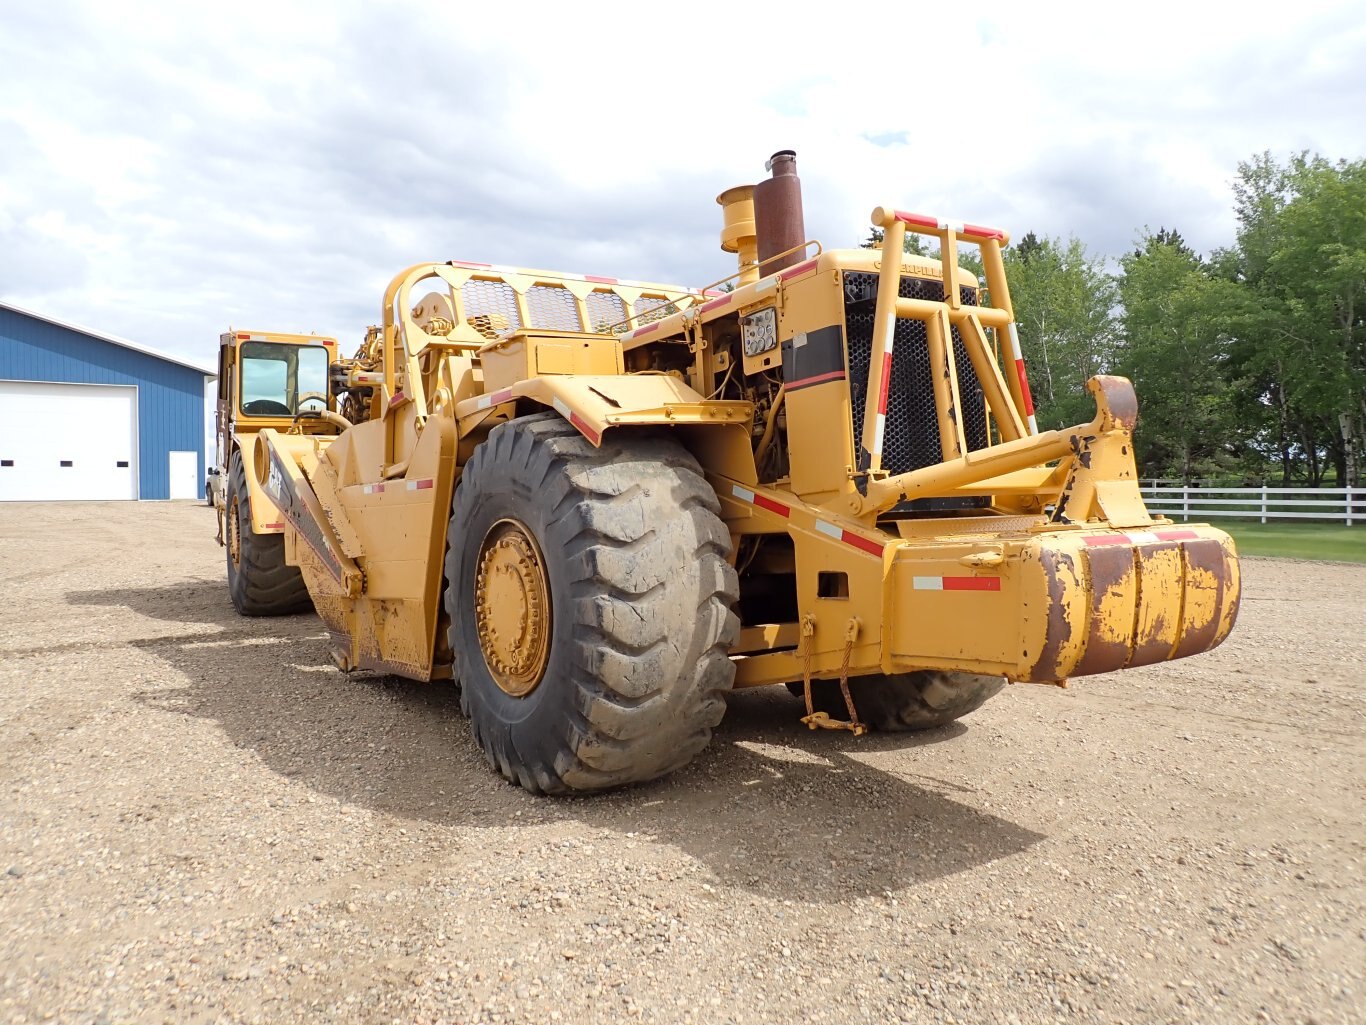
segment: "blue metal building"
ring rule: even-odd
[[[150,350],[133,342],[60,321],[0,301],[0,500],[121,499],[202,498],[205,479],[205,380],[215,377],[215,370]]]

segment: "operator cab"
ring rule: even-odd
[[[307,345],[251,340],[239,344],[240,383],[238,398],[240,415],[254,417],[292,417],[302,412],[326,410],[328,403],[328,376],[330,353],[323,345]]]

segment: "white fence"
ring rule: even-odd
[[[1159,512],[1172,518],[1195,519],[1230,517],[1257,519],[1261,522],[1303,519],[1366,525],[1366,488],[1345,489],[1341,488],[1296,489],[1290,488],[1221,488],[1166,486],[1141,486],[1143,497],[1152,512]]]

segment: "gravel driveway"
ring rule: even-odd
[[[1247,559],[1242,619],[1229,643],[1211,655],[1053,688],[1016,685],[963,722],[931,734],[862,738],[800,728],[798,703],[782,689],[738,694],[710,750],[690,768],[656,785],[586,800],[533,799],[489,773],[449,687],[335,672],[316,617],[243,621],[229,607],[211,509],[179,504],[0,505],[0,649],[0,1022],[619,1022],[1084,1022],[1360,1022],[1366,1018],[1366,698],[1366,567]]]

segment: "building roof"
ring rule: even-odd
[[[30,310],[0,299],[0,309],[6,310],[106,342],[196,371],[207,377],[217,378],[217,368],[192,362],[181,357],[173,356],[136,342]]]

